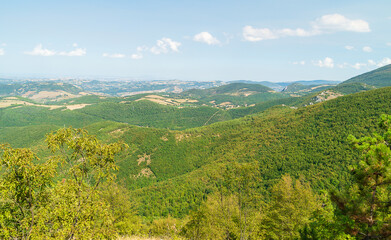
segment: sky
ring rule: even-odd
[[[391,0],[321,0],[240,0],[192,0],[105,0],[14,0],[0,2],[0,77],[67,77],[94,78],[117,77],[139,80],[173,79],[206,81],[215,80],[291,81],[302,80],[344,80],[391,63]]]

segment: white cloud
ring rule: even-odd
[[[171,51],[176,52],[180,51],[178,49],[181,44],[180,42],[176,42],[172,40],[169,38],[163,38],[159,40],[158,39],[156,45],[149,49],[153,54],[157,54],[167,53]]]
[[[213,37],[210,33],[206,32],[203,32],[196,34],[193,38],[194,41],[201,42],[205,43],[209,45],[215,45],[220,43],[220,42],[217,38]]]
[[[29,55],[38,56],[54,56],[56,53],[57,52],[52,50],[46,49],[45,50],[42,46],[42,44],[38,44],[33,50],[29,52],[25,52],[25,54]]]
[[[135,53],[137,54],[132,54],[131,57],[133,59],[137,59],[135,60],[139,59],[142,59],[143,57],[144,56],[140,53]]]
[[[372,48],[368,46],[365,46],[365,48],[364,46],[362,50],[365,52],[372,52]]]
[[[342,15],[338,14],[331,14],[329,15],[325,15],[319,18],[313,23],[312,24],[313,30],[321,32],[336,32],[340,31],[361,32],[371,32],[368,22],[365,21],[360,19],[353,20],[349,19]]]
[[[370,32],[369,24],[365,21],[360,19],[354,20],[349,19],[342,15],[338,14],[332,14],[328,15],[325,15],[317,19],[311,23],[311,28],[307,30],[300,28],[293,29],[287,28],[272,30],[268,28],[255,28],[248,25],[243,28],[243,36],[245,40],[253,42],[265,40],[276,39],[283,37],[293,36],[304,37],[312,36],[317,35],[329,33],[333,33],[342,31],[357,32]]]
[[[59,53],[60,56],[85,56],[86,54],[86,49],[81,48],[77,48],[77,49],[67,52],[64,51]]]
[[[0,49],[0,56],[3,56],[5,53],[4,49]]]
[[[273,31],[267,28],[258,29],[254,28],[251,26],[245,26],[243,29],[243,36],[245,40],[253,42],[265,40],[274,39],[280,38]]]
[[[103,55],[103,57],[116,58],[124,58],[125,56],[124,54],[116,53],[113,54],[103,53],[102,57]]]
[[[349,50],[353,50],[355,48],[352,46],[347,45],[346,47],[345,45],[345,49]]]
[[[182,44],[179,42],[173,41],[172,39],[168,38],[163,38],[161,39],[156,41],[156,45],[151,47],[145,46],[140,46],[136,48],[137,52],[131,55],[132,60],[133,59],[139,59],[143,58],[143,56],[142,52],[150,52],[157,55],[161,54],[165,54],[171,52],[179,52],[179,48]]]
[[[73,43],[72,46],[74,47],[78,47],[78,44],[77,43]]]
[[[295,65],[305,65],[305,61],[297,61],[292,63]]]
[[[349,67],[351,67],[358,70],[364,67],[369,67],[374,66],[381,67],[386,65],[391,64],[391,59],[389,58],[385,58],[378,62],[374,62],[376,61],[370,59],[366,62],[360,63],[350,64],[346,63],[337,65],[342,68]]]
[[[355,63],[355,64],[350,67],[352,67],[358,70],[363,67],[366,67],[368,65],[365,63]]]
[[[149,48],[146,46],[141,46],[137,47],[137,49],[138,52],[144,51],[148,51]]]
[[[389,42],[385,44],[388,46],[391,46],[391,42]]]
[[[78,48],[74,50],[68,52],[64,51],[58,52],[54,50],[50,50],[45,48],[43,48],[42,44],[38,44],[32,51],[28,52],[23,52],[28,55],[39,56],[52,56],[56,55],[65,56],[85,56],[86,54],[86,49],[80,48]]]
[[[339,67],[337,68],[345,68],[349,66],[349,64],[345,62],[346,63],[336,65]]]
[[[391,59],[389,58],[383,58],[382,61],[381,61],[376,65],[379,67],[383,67],[383,66],[391,64]]]
[[[8,45],[6,43],[2,43],[1,46],[4,47]]]
[[[323,60],[319,60],[313,63],[316,66],[329,68],[333,68],[334,66],[334,62],[332,58],[327,57]]]

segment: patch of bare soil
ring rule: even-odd
[[[146,162],[147,165],[150,165],[151,163],[151,158],[149,154],[148,156],[145,152],[144,155],[140,155],[138,156],[139,158],[137,161],[139,166],[142,162]]]
[[[150,168],[144,168],[142,169],[141,169],[139,173],[137,175],[133,175],[134,178],[145,177],[151,177],[155,178],[156,177],[152,171],[151,172]]]
[[[191,137],[191,135],[189,134],[176,134],[175,137],[176,141],[181,141],[187,138]]]
[[[73,105],[66,105],[66,108],[70,110],[74,110],[84,108],[85,106],[92,105],[90,104],[75,104]]]

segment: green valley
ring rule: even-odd
[[[106,238],[116,231],[124,235],[151,235],[170,238],[209,239],[224,239],[223,233],[232,234],[232,239],[248,234],[248,239],[295,239],[288,232],[297,239],[315,239],[317,229],[322,229],[321,239],[334,234],[345,237],[354,235],[354,229],[363,227],[351,222],[341,224],[344,214],[338,203],[348,204],[349,200],[344,193],[358,178],[349,168],[357,165],[361,153],[350,148],[351,135],[358,138],[387,132],[388,121],[386,115],[391,113],[391,87],[383,87],[391,80],[382,74],[387,67],[367,74],[369,81],[346,81],[334,86],[291,84],[281,93],[259,84],[233,83],[207,89],[188,90],[181,93],[146,93],[124,97],[101,96],[89,94],[76,97],[51,100],[44,102],[10,94],[0,99],[0,142],[2,146],[3,174],[12,174],[2,180],[5,186],[14,186],[10,179],[19,177],[17,169],[21,167],[43,184],[44,190],[33,190],[38,199],[48,194],[53,197],[33,204],[44,212],[48,207],[72,203],[56,202],[62,195],[82,202],[91,213],[82,213],[81,208],[72,214],[92,214],[88,224]],[[58,167],[51,156],[64,146],[68,146],[58,157],[74,152],[69,159],[65,157]],[[42,230],[68,213],[56,212],[56,219],[44,219],[45,225],[33,225]],[[289,225],[290,230],[280,229],[278,221],[294,217],[297,221]],[[0,220],[0,226],[18,229],[17,225],[12,225],[9,214],[6,220]],[[122,220],[107,228],[99,219],[110,222],[111,216]],[[10,198],[19,190],[11,188],[12,194],[3,188],[3,198]],[[367,147],[376,141],[364,138],[353,141],[365,143]],[[12,165],[11,156],[24,160],[18,165]],[[108,211],[101,214],[95,210],[100,203]],[[294,202],[288,215],[284,215],[289,201]],[[390,136],[385,133],[383,138],[378,135],[373,138],[381,142]],[[14,148],[29,148],[37,154],[26,152]],[[42,169],[47,169],[47,175],[39,175]],[[75,93],[80,94],[75,89],[61,84]],[[33,203],[20,202],[24,208]],[[89,159],[88,166],[83,164],[84,158]],[[351,219],[358,213],[349,212]],[[389,154],[386,146],[380,150]],[[85,130],[73,130],[67,127],[80,128]],[[281,206],[278,201],[288,201]],[[100,161],[106,161],[107,165],[102,165]],[[15,156],[25,154],[25,158]],[[78,194],[68,196],[73,191]],[[19,212],[15,206],[12,211]],[[75,185],[64,185],[68,182]]]

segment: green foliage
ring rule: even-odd
[[[183,229],[182,234],[188,238],[193,239],[251,239],[257,235],[256,227],[256,223],[259,218],[260,197],[256,187],[259,180],[259,169],[257,163],[240,163],[234,162],[226,165],[222,173],[217,172],[213,177],[213,181],[216,185],[217,190],[215,194],[210,197],[198,210],[192,213],[189,221]]]
[[[119,185],[114,182],[104,183],[100,188],[100,194],[102,198],[110,207],[110,212],[113,217],[113,224],[119,235],[121,236],[141,234],[144,227],[142,224],[140,217],[137,216],[134,204],[130,201],[129,194],[128,190],[120,185]]]
[[[182,93],[178,94],[178,96],[196,99],[202,103],[210,105],[212,101],[214,104],[220,104],[225,102],[229,102],[235,106],[239,105],[243,106],[277,99],[289,97],[290,96],[280,93],[276,92],[273,90],[260,84],[234,83],[230,83],[232,84],[223,85],[219,87],[207,89],[195,89],[186,91]]]
[[[297,95],[304,95],[310,93],[322,91],[330,88],[333,85],[319,85],[321,84],[313,85],[306,85],[296,82],[287,86],[283,91],[285,93],[293,93]]]
[[[375,87],[368,85],[364,83],[356,82],[353,82],[349,83],[342,83],[331,89],[334,91],[341,93],[345,95],[359,92],[364,91],[371,90],[375,88]]]
[[[205,124],[210,124],[214,122],[226,120],[230,119],[230,116],[225,112],[215,108],[205,106],[180,108],[172,106],[167,106],[144,100],[143,101],[131,102],[125,104],[123,103],[104,103],[88,106],[77,111],[92,117],[101,118],[108,120],[126,123],[139,126],[163,128],[176,129],[185,129],[193,127],[202,126]]]
[[[51,160],[41,164],[33,163],[39,161],[34,153],[28,149],[13,149],[8,146],[1,146],[2,155],[0,159],[1,168],[0,189],[0,237],[4,239],[30,239],[33,234],[39,220],[37,215],[44,206],[50,194],[48,189],[52,183],[52,179],[56,173],[56,161]]]
[[[354,179],[354,185],[344,194],[333,194],[332,198],[338,207],[339,214],[349,218],[344,223],[348,233],[360,239],[384,239],[391,236],[391,231],[389,223],[391,219],[390,205],[391,187],[391,116],[387,115],[382,115],[379,125],[383,131],[382,135],[375,133],[373,137],[363,137],[358,139],[352,136],[349,137],[354,147],[362,152],[362,157],[358,164],[352,168],[352,172]]]
[[[243,107],[231,109],[227,110],[227,111],[233,119],[247,116],[248,115],[253,114],[260,113],[270,108],[280,105],[294,106],[299,105],[302,99],[303,98],[295,97],[291,97],[289,98],[285,98],[273,100],[268,101],[255,104],[254,106],[248,107]]]
[[[300,235],[299,239],[306,240],[334,239],[339,240],[354,239],[353,237],[345,233],[345,227],[340,220],[341,215],[337,217],[335,213],[336,207],[332,202],[330,198],[329,194],[325,193],[322,193],[320,201],[322,202],[322,206],[314,211],[311,216],[308,223],[299,231]],[[342,221],[346,223],[346,218]]]
[[[103,181],[115,178],[112,170],[117,170],[114,156],[125,148],[125,144],[120,143],[102,144],[95,137],[88,135],[85,130],[65,128],[47,136],[47,144],[53,155],[47,161],[42,163],[30,149],[14,149],[7,146],[2,146],[2,155],[0,161],[2,168],[0,180],[0,193],[1,197],[0,208],[0,237],[10,239],[92,239],[111,238],[115,235],[117,230],[124,231],[126,227],[115,225],[124,221],[124,217],[110,209],[110,204],[127,202],[122,199],[102,198],[98,187]],[[56,182],[59,175],[65,178]]]
[[[29,106],[23,106],[16,108],[0,108],[0,128],[7,127],[21,127],[35,125],[55,125],[61,127],[67,126],[80,127],[102,120],[102,118],[90,116],[76,111],[67,110],[63,108],[59,109],[49,110],[50,109],[45,107]]]
[[[288,174],[282,177],[281,181],[272,188],[272,199],[270,203],[264,211],[265,215],[263,218],[261,227],[264,234],[267,239],[293,239],[298,237],[299,230],[309,223],[309,219],[313,211],[317,209],[319,205],[316,195],[312,191],[311,187],[306,183],[301,180],[294,181]]]

